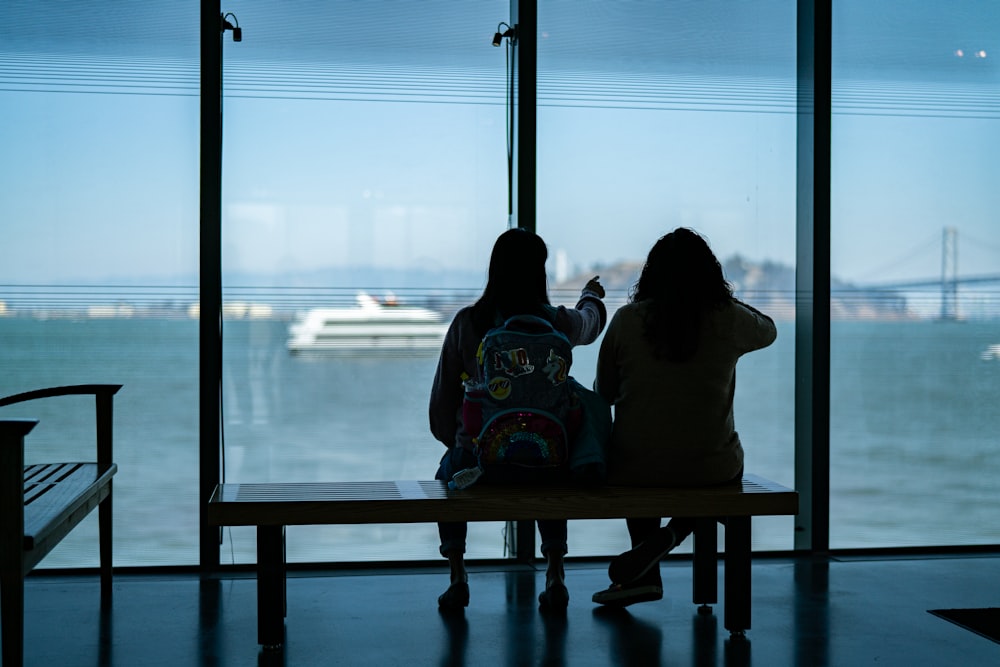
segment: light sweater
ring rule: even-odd
[[[736,363],[742,354],[768,346],[776,339],[776,326],[771,318],[736,299],[707,315],[695,355],[690,360],[678,363],[656,358],[644,334],[642,314],[647,304],[634,302],[619,309],[610,322],[599,353],[595,390],[614,406],[614,426],[609,458],[609,484],[637,486],[701,486],[726,482],[738,474],[743,467],[744,453],[734,422],[733,405]]]

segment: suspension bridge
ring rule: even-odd
[[[874,290],[894,290],[898,291],[931,289],[936,288],[940,290],[940,308],[939,319],[944,320],[960,320],[959,303],[959,286],[1000,284],[1000,273],[959,275],[958,242],[958,229],[952,225],[942,229],[941,244],[941,270],[939,276],[894,281],[870,282],[853,286],[859,289]]]

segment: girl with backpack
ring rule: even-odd
[[[533,315],[546,319],[574,345],[588,344],[597,339],[604,327],[607,315],[603,302],[604,290],[596,277],[587,283],[575,308],[555,307],[549,304],[545,267],[547,248],[541,237],[525,229],[515,228],[500,234],[493,247],[485,290],[475,304],[463,308],[455,315],[443,342],[430,396],[429,409],[430,428],[433,436],[449,448],[441,459],[435,479],[451,481],[456,472],[476,468],[480,464],[474,452],[473,433],[466,432],[462,417],[465,396],[464,379],[478,377],[477,351],[485,334],[514,316]],[[563,520],[538,521],[542,553],[547,562],[545,590],[538,596],[541,608],[566,609],[568,601],[563,562],[567,549],[567,522]],[[439,523],[440,551],[450,564],[450,587],[437,599],[441,609],[460,609],[468,606],[470,594],[464,559],[468,524],[457,522]],[[517,481],[543,482],[564,479],[566,469],[525,469],[523,478]]]

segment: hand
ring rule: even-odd
[[[597,298],[602,299],[605,297],[605,290],[599,281],[599,276],[596,276],[589,280],[583,289],[583,293],[585,294],[589,292],[596,296]]]

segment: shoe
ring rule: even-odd
[[[672,530],[664,528],[659,530],[636,547],[614,558],[609,565],[609,576],[612,582],[619,584],[631,584],[645,575],[658,565],[661,559],[675,547],[675,538]]]
[[[467,581],[452,583],[449,587],[438,599],[439,608],[445,610],[457,610],[465,608],[469,605],[470,597],[470,591]]]
[[[611,607],[625,607],[636,603],[660,600],[663,596],[662,584],[653,584],[639,583],[629,585],[613,584],[607,589],[595,593],[592,597],[593,602]]]
[[[540,609],[545,610],[559,611],[567,609],[569,600],[569,595],[567,587],[562,583],[554,583],[541,593],[538,597],[539,605]]]

